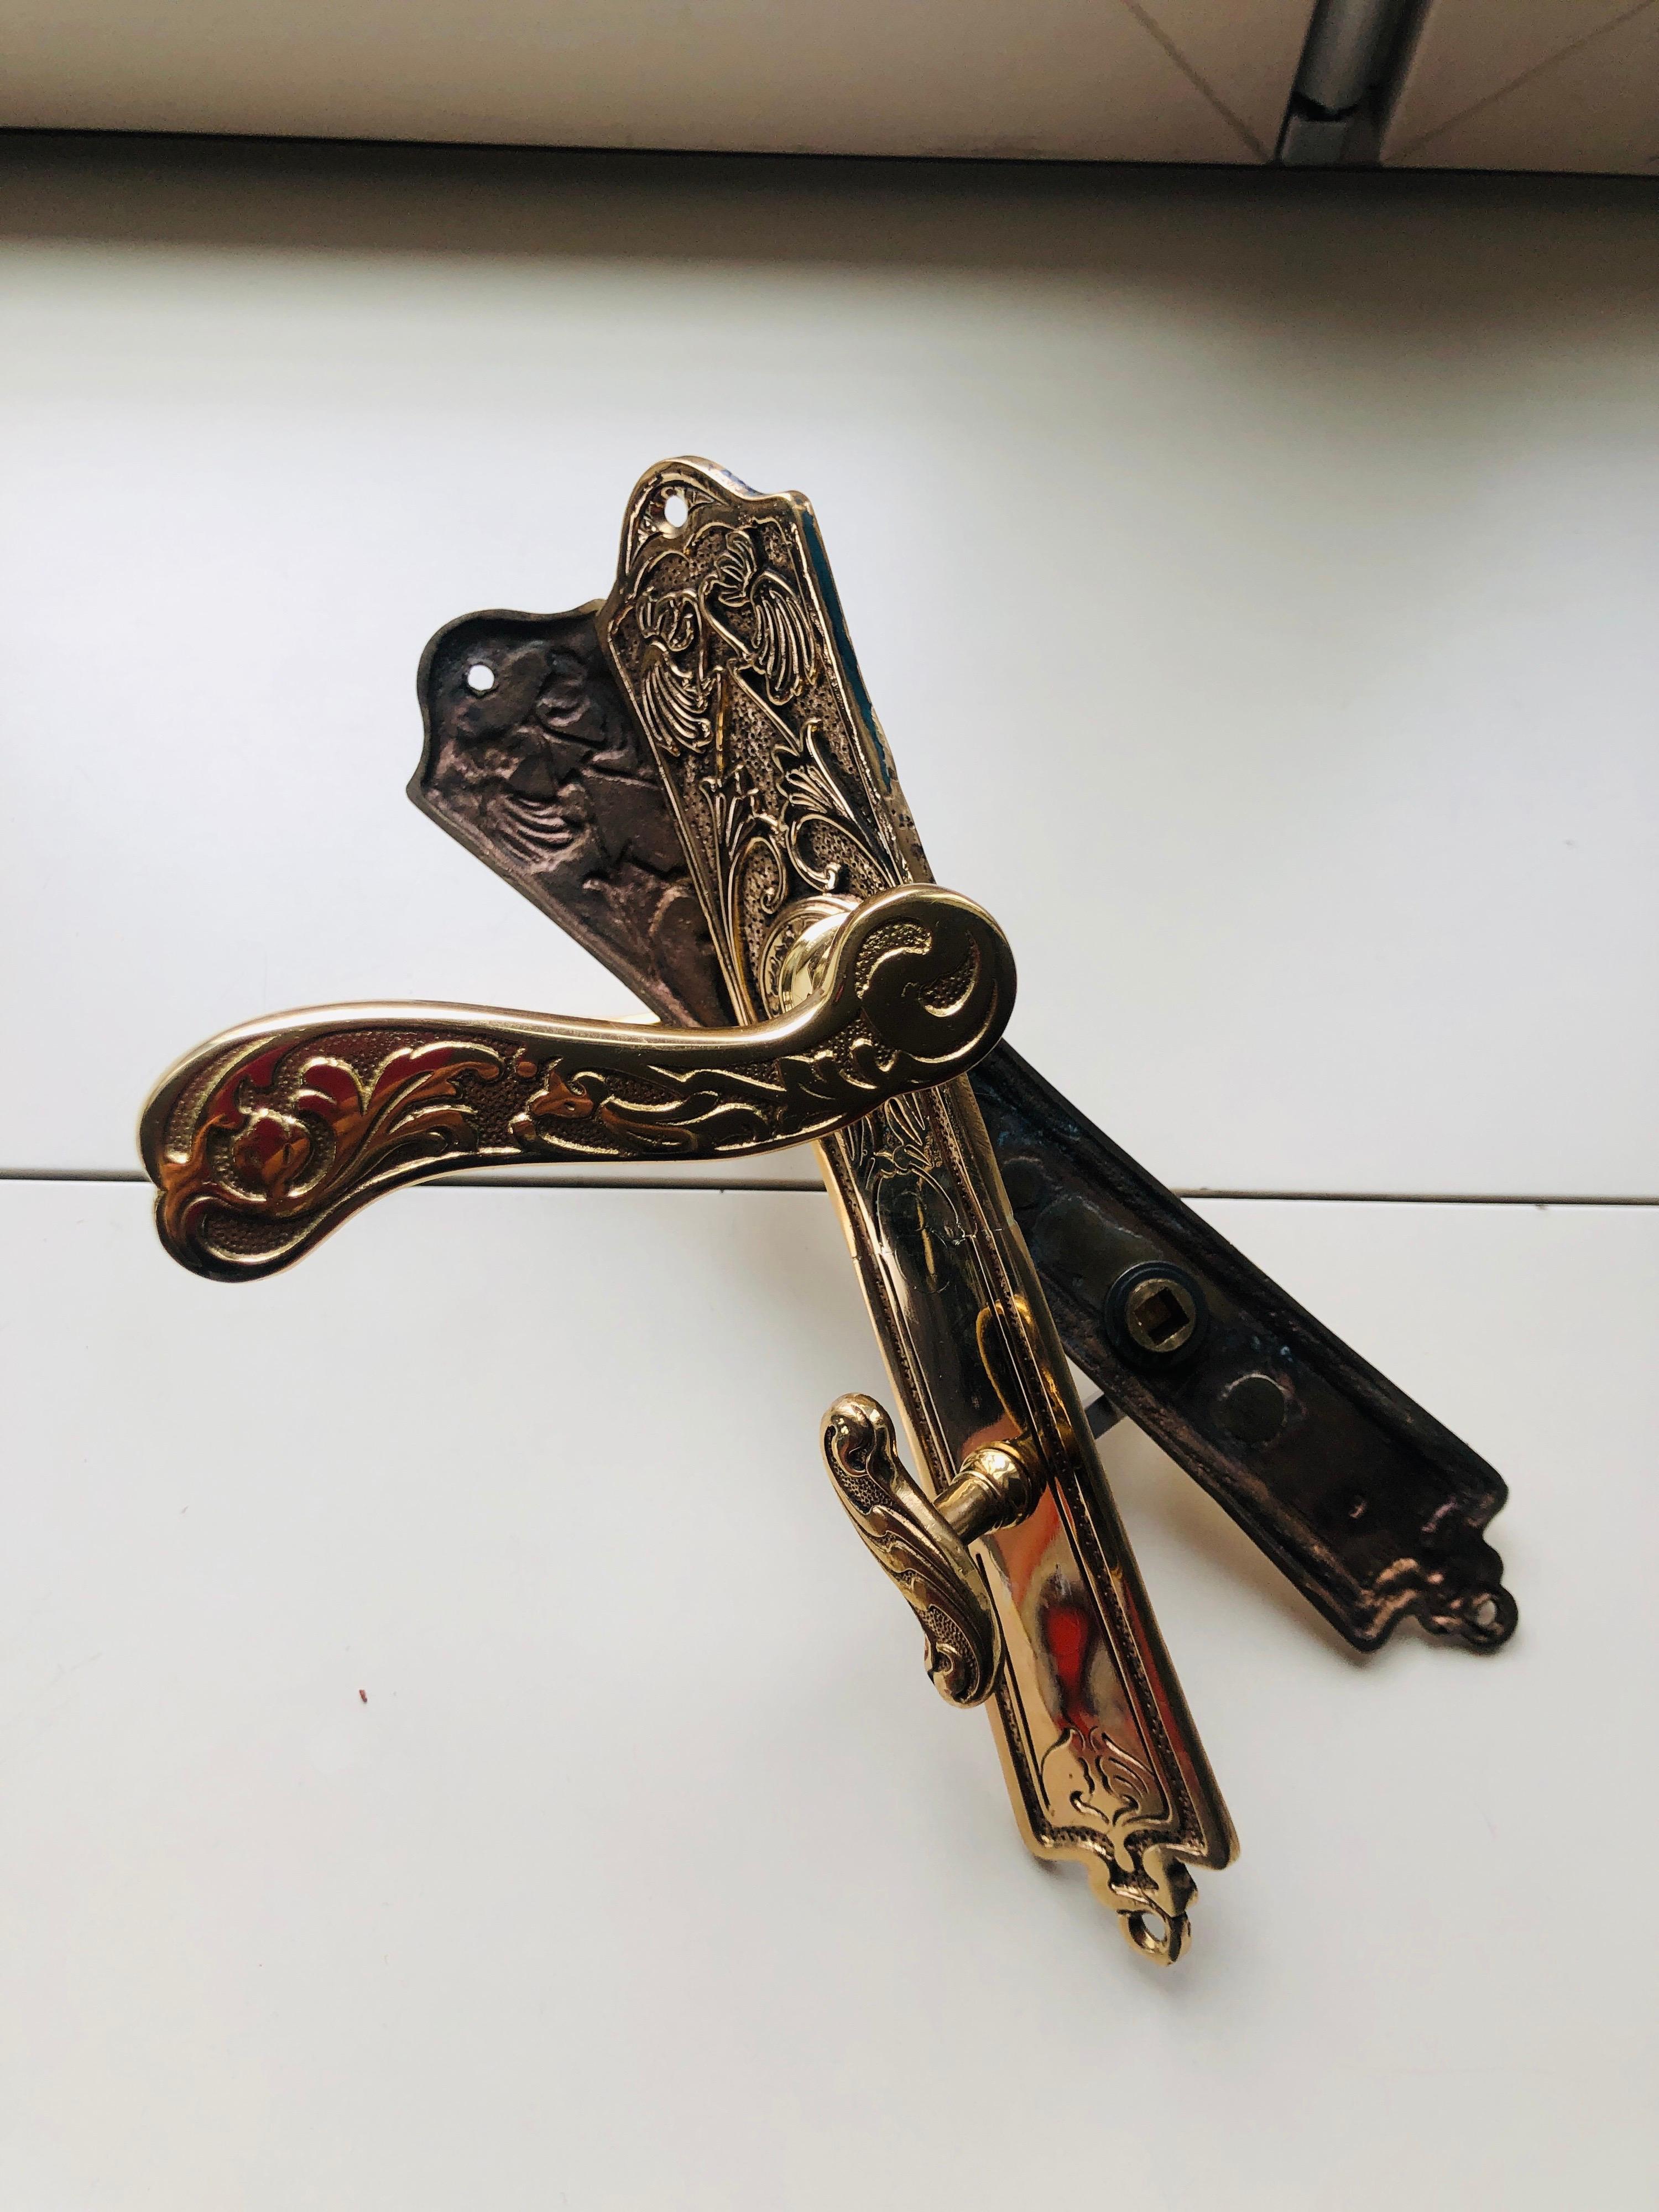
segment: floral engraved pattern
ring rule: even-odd
[[[619,1150],[684,1157],[742,1154],[775,1143],[793,1141],[793,1132],[867,1109],[879,1100],[884,1087],[870,1042],[854,1044],[844,1067],[831,1051],[781,1059],[766,1073],[708,1067],[684,1072],[644,1061],[623,1073],[558,1054],[538,1068],[532,1059],[520,1058],[515,1072],[538,1077],[537,1087],[509,1125],[514,1136],[528,1148],[541,1146],[614,1158]],[[584,1142],[568,1124],[591,1125],[594,1142]],[[605,1136],[623,1140],[623,1146],[605,1143]]]
[[[611,661],[662,766],[729,976],[750,1002],[761,942],[770,922],[789,900],[817,891],[866,896],[921,872],[893,845],[889,807],[875,804],[868,783],[875,737],[852,700],[827,635],[794,515],[780,516],[717,477],[676,464],[639,496],[629,515],[617,588],[600,620]],[[672,526],[665,516],[676,497],[685,503],[684,520]]]
[[[742,644],[746,663],[760,678],[768,700],[775,708],[793,700],[816,672],[817,656],[812,623],[796,584],[784,568],[768,567],[765,544],[756,529],[732,529],[714,567],[711,596],[714,605],[750,632]]]
[[[641,609],[640,627],[646,641],[640,676],[640,712],[648,732],[671,758],[705,752],[711,742],[710,704],[714,686],[702,665],[698,607],[691,595],[681,592],[652,600]]]
[[[1082,1781],[1064,1792],[1064,1800],[1075,1818],[1108,1838],[1115,1856],[1127,1867],[1133,1863],[1127,1846],[1136,1829],[1164,1810],[1162,1795],[1148,1766],[1114,1741],[1105,1729],[1097,1726],[1085,1732],[1073,1727],[1058,1737],[1043,1756],[1040,1769],[1047,1784],[1049,1764],[1058,1751],[1066,1753],[1080,1771]]]
[[[327,1210],[331,1199],[415,1150],[461,1152],[475,1136],[475,1114],[458,1096],[463,1074],[494,1082],[502,1071],[500,1055],[483,1046],[437,1038],[391,1050],[365,1078],[345,1059],[324,1052],[295,1052],[287,1040],[264,1045],[231,1066],[202,1107],[185,1149],[161,1152],[155,1171],[161,1189],[157,1217],[164,1240],[181,1255],[198,1249],[205,1217],[213,1212],[283,1224]]]

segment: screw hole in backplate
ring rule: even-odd
[[[1480,1651],[1492,1651],[1506,1642],[1516,1626],[1517,1610],[1510,1592],[1500,1589],[1476,1593],[1447,1624],[1468,1648]]]
[[[487,664],[477,662],[469,666],[465,674],[465,680],[470,690],[476,694],[484,694],[494,689],[496,681],[494,671]]]
[[[1184,1913],[1173,1920],[1155,1909],[1149,1908],[1123,1915],[1123,1923],[1132,1944],[1146,1956],[1161,1965],[1173,1964],[1180,1956],[1184,1945],[1187,1923]]]
[[[665,523],[670,531],[678,532],[684,528],[689,518],[689,503],[684,494],[678,491],[670,491],[663,501],[663,514]]]

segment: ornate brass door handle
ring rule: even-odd
[[[915,1485],[900,1473],[879,1409],[839,1407],[831,1425],[843,1501],[859,1506],[859,1463],[883,1488],[890,1568],[902,1539],[939,1567],[935,1675],[955,1698],[988,1704],[1021,1830],[1034,1851],[1084,1860],[1100,1895],[1149,1955],[1172,1960],[1183,1945],[1193,1864],[1226,1864],[1234,1836],[1158,1632],[965,1074],[1001,1036],[1015,987],[1007,945],[981,909],[934,886],[853,659],[810,507],[798,494],[764,498],[706,464],[678,460],[648,472],[629,502],[616,587],[596,617],[618,691],[648,742],[672,824],[665,829],[622,727],[600,846],[635,854],[636,877],[665,884],[682,859],[741,1026],[723,1030],[568,1022],[472,1007],[376,1005],[315,1010],[248,1024],[209,1042],[165,1077],[144,1111],[141,1136],[167,1249],[200,1273],[237,1280],[285,1266],[369,1197],[450,1168],[533,1158],[729,1157],[811,1137],[818,1142],[921,1472]],[[683,888],[656,906],[664,945],[688,917]],[[504,678],[472,665],[468,690],[485,697]]]
[[[453,1169],[526,1162],[742,1157],[823,1135],[896,1098],[967,1070],[1000,1038],[1013,1002],[1016,971],[1005,937],[983,909],[949,891],[922,884],[883,892],[819,925],[812,977],[789,1012],[728,1030],[572,1020],[466,1006],[376,1004],[315,1008],[246,1024],[206,1042],[169,1071],[145,1104],[139,1133],[144,1164],[161,1190],[157,1222],[167,1249],[193,1272],[223,1281],[258,1277],[289,1263],[372,1197]]]
[[[1098,1460],[1066,1354],[1182,1458],[1357,1645],[1376,1644],[1407,1611],[1473,1644],[1501,1643],[1515,1614],[1481,1530],[1504,1493],[1493,1472],[1347,1352],[1003,1048],[1015,977],[1006,943],[981,908],[935,886],[857,668],[811,507],[799,495],[761,495],[709,464],[681,459],[648,471],[630,498],[611,596],[568,618],[478,615],[440,632],[421,664],[428,744],[412,794],[675,1020],[738,1027],[617,1025],[468,1006],[372,1005],[307,1010],[227,1031],[173,1068],[146,1106],[140,1135],[167,1249],[201,1274],[240,1280],[285,1266],[369,1197],[447,1170],[515,1161],[728,1158],[814,1139],[888,1367],[916,1474],[901,1464],[892,1422],[873,1399],[841,1397],[824,1419],[822,1447],[842,1504],[923,1627],[928,1671],[950,1703],[987,1706],[1021,1835],[1038,1856],[1076,1860],[1139,1951],[1168,1964],[1184,1949],[1194,1866],[1225,1866],[1237,1844]]]

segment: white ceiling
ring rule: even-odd
[[[174,132],[765,153],[1255,165],[1272,159],[1291,100],[1315,0],[0,0],[0,128]],[[1416,30],[1392,65],[1381,157],[1385,166],[1659,173],[1659,0],[1427,0]],[[1328,8],[1375,14],[1365,0],[1325,0]]]
[[[1383,160],[1390,165],[1436,167],[1614,172],[1659,175],[1659,0],[1432,0],[1405,72],[1383,141]]]
[[[185,131],[741,151],[1240,163],[1265,161],[1274,146],[1310,16],[1312,0],[6,0],[0,124],[15,127]]]

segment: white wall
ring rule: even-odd
[[[100,153],[16,140],[0,268],[0,599],[9,626],[5,1030],[58,1076],[0,1095],[0,1164],[49,1169],[129,1164],[137,1104],[172,1054],[223,1023],[275,1006],[380,992],[620,1012],[618,988],[407,805],[416,654],[438,623],[475,605],[562,606],[605,589],[626,490],[650,460],[688,448],[816,498],[860,653],[938,873],[1000,914],[1023,967],[1014,1041],[1149,1165],[1179,1186],[1331,1191],[1656,1195],[1656,783],[1659,781],[1659,234],[1628,186],[1234,178],[134,147]]]

